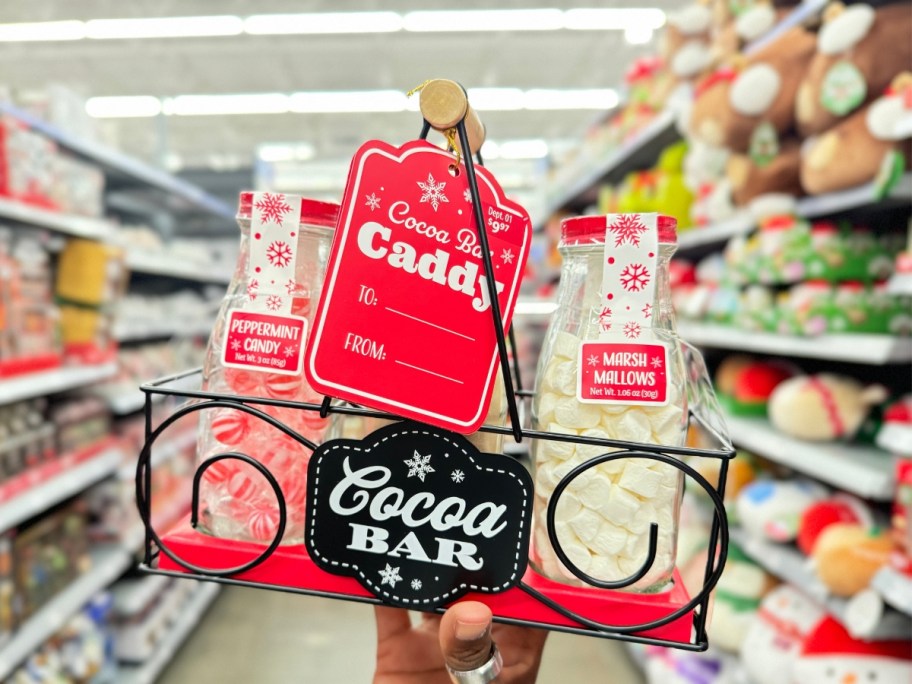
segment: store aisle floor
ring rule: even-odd
[[[372,609],[366,605],[243,588],[226,588],[172,663],[159,680],[159,684],[369,684],[373,672],[374,628]],[[551,634],[546,649],[538,684],[642,684],[643,680],[620,644],[598,639]]]

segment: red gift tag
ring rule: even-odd
[[[668,403],[668,348],[662,344],[642,344],[619,342],[586,342],[581,345],[578,399],[586,403],[606,403],[659,406]]]
[[[462,433],[474,432],[484,421],[499,367],[493,316],[465,167],[452,176],[453,155],[422,140],[397,148],[375,140],[362,146],[353,159],[320,302],[308,344],[305,371],[311,386],[324,393]],[[504,330],[509,326],[531,240],[531,223],[524,208],[506,199],[495,179],[482,167],[475,168]]]

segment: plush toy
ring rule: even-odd
[[[882,425],[876,437],[877,445],[897,456],[912,457],[912,394],[905,396],[889,405],[884,412]]]
[[[714,25],[712,47],[713,63],[718,66],[727,63],[749,43],[759,38],[772,29],[788,10],[775,7],[771,2],[760,0],[755,2],[731,3],[725,0],[714,3]]]
[[[767,401],[777,385],[795,374],[794,370],[785,364],[772,361],[751,360],[747,357],[735,356],[732,361],[726,360],[720,366],[716,376],[716,384],[719,400],[729,412],[738,415],[765,416],[767,412]]]
[[[815,503],[805,510],[801,518],[797,540],[798,547],[804,554],[809,556],[813,553],[814,546],[821,533],[830,526],[839,523],[849,523],[870,527],[873,523],[873,517],[870,509],[865,503],[853,496],[843,493],[838,493],[828,499]]]
[[[890,536],[883,530],[855,523],[834,523],[824,529],[814,544],[812,557],[817,574],[823,583],[834,595],[846,597],[852,596],[867,587],[875,573],[888,562],[893,546]]]
[[[757,136],[752,145],[750,154],[732,154],[728,161],[726,171],[727,179],[731,188],[731,195],[734,205],[738,207],[746,206],[757,199],[769,195],[785,195],[796,198],[803,194],[801,180],[801,146],[797,139],[787,137],[781,140],[774,137]]]
[[[739,667],[736,659],[726,654],[712,650],[700,653],[683,651],[669,648],[649,646],[645,652],[645,671],[648,684],[739,684],[738,673]]]
[[[788,480],[758,480],[749,484],[741,490],[736,503],[737,513],[742,526],[748,534],[757,538],[770,540],[776,542],[789,542],[794,540],[798,533],[801,517],[809,507],[827,496],[827,490],[819,484],[810,480],[797,478]]]
[[[785,32],[778,38],[743,60],[743,64],[723,68],[699,83],[696,89],[694,104],[688,121],[691,134],[709,144],[729,148],[736,152],[749,155],[755,163],[763,165],[780,156],[781,136],[793,128],[795,99],[804,69],[814,50],[814,37],[800,26]]]
[[[710,38],[712,26],[712,12],[706,4],[695,3],[667,15],[667,25],[660,42],[660,53],[674,78],[679,82],[688,80],[698,76],[710,67],[712,62],[712,55],[710,47]]]
[[[811,139],[803,149],[800,176],[802,186],[810,194],[833,192],[874,181],[882,194],[886,194],[898,181],[909,166],[909,148],[910,132],[908,126],[900,125],[902,121],[912,118],[912,74],[904,72],[884,95],[840,122],[817,138]]]
[[[912,649],[908,640],[863,642],[852,638],[842,625],[831,617],[825,617],[808,637],[793,667],[790,679],[782,679],[781,683],[798,684],[905,684],[912,680]]]
[[[768,411],[772,424],[781,432],[800,439],[815,441],[826,441],[852,437],[860,427],[871,407],[885,400],[887,391],[881,386],[864,387],[855,379],[840,375],[824,373],[810,376],[800,376],[789,379],[777,386],[770,398]]]
[[[844,117],[869,102],[883,92],[895,76],[912,64],[912,15],[906,3],[899,2],[875,9],[865,4],[856,4],[844,9],[838,2],[831,5],[825,13],[825,22],[817,36],[816,50],[802,78],[796,103],[796,118],[800,133],[805,136],[819,134],[831,128]]]
[[[693,200],[693,195],[688,188],[684,178],[683,168],[685,155],[687,154],[687,143],[682,141],[666,147],[661,154],[656,166],[657,179],[655,199],[655,205],[658,210],[677,219],[677,226],[679,231],[688,229],[691,225],[690,211]]]
[[[684,179],[694,198],[690,211],[690,215],[693,225],[701,226],[721,222],[731,217],[735,211],[731,199],[731,190],[726,178],[726,168],[730,152],[724,148],[711,146],[696,138],[690,140],[687,154],[684,160]]]
[[[738,652],[754,619],[762,599],[777,583],[773,577],[743,553],[737,545],[730,543],[725,570],[715,590],[715,601],[708,633],[710,644],[730,652]]]
[[[791,585],[783,584],[772,590],[762,601],[755,619],[751,623],[740,649],[742,661],[753,684],[785,684],[791,681],[790,674],[808,636],[825,617],[825,613],[820,606]]]

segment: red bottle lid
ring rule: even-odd
[[[340,210],[340,205],[336,203],[320,201],[306,198],[302,198],[301,205],[300,223],[304,224],[335,228]],[[250,191],[240,192],[237,219],[251,219],[254,192]]]
[[[563,244],[567,245],[590,244],[599,244],[604,243],[606,231],[606,220],[604,215],[567,218],[561,221],[561,239]],[[676,244],[677,240],[676,232],[677,222],[675,218],[667,215],[658,214],[657,219],[658,237],[661,244]]]

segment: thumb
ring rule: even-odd
[[[452,605],[446,612],[441,620],[439,632],[440,647],[447,665],[454,670],[465,671],[476,669],[486,663],[490,658],[492,646],[491,630],[492,614],[489,608],[483,603],[472,601],[464,601]]]

